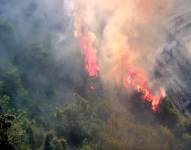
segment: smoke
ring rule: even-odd
[[[29,87],[34,86],[31,91],[36,94],[34,91],[41,92],[46,95],[43,90],[53,86],[60,95],[59,99],[61,103],[66,99],[71,100],[76,87],[80,88],[84,86],[84,80],[85,76],[82,64],[80,49],[84,47],[84,40],[86,43],[85,48],[88,52],[87,64],[85,68],[88,72],[90,76],[99,76],[106,87],[121,87],[125,78],[130,79],[132,72],[137,72],[135,78],[131,81],[127,80],[127,82],[132,82],[136,84],[141,81],[143,76],[144,81],[148,82],[146,87],[138,87],[140,91],[143,89],[142,95],[145,96],[145,91],[148,92],[147,86],[152,89],[157,91],[162,87],[168,85],[165,83],[159,83],[157,79],[152,77],[152,73],[155,68],[156,61],[159,56],[159,50],[161,46],[166,40],[166,27],[171,9],[173,0],[40,0],[27,0],[8,1],[4,0],[0,6],[0,21],[8,22],[14,26],[16,38],[18,44],[11,53],[16,53],[18,57],[23,55],[25,51],[32,51],[36,48],[28,50],[27,45],[33,45],[34,43],[38,46],[43,46],[45,50],[50,51],[54,59],[57,71],[46,68],[39,71],[43,74],[36,74],[30,65],[25,67],[27,63],[21,59],[22,64],[25,68],[24,72],[30,82]],[[155,126],[151,128],[154,118],[149,110],[145,112],[145,107],[141,110],[137,107],[140,103],[135,101],[138,97],[129,96],[125,94],[121,96],[118,92],[109,91],[106,96],[115,101],[108,103],[112,109],[110,114],[118,114],[112,118],[117,122],[115,123],[126,126],[128,133],[135,125],[134,132],[136,133],[137,129],[146,125],[149,129],[145,132],[149,135],[151,131],[155,131]],[[118,132],[122,135],[127,132],[120,126],[108,130]],[[165,82],[172,76],[164,74]],[[169,70],[171,74],[176,74],[178,71]],[[137,140],[136,136],[133,132],[135,144]],[[124,141],[130,137],[125,134]],[[36,104],[40,104],[38,96]],[[141,131],[145,129],[141,129],[139,135],[144,135]],[[163,65],[168,69],[168,64]],[[4,50],[0,46],[0,52]],[[48,96],[44,103],[47,103]],[[89,62],[90,57],[93,61]],[[163,57],[167,56],[165,52]],[[122,116],[120,120],[117,117]],[[115,138],[118,139],[118,133]],[[179,58],[178,55],[173,57]],[[135,108],[134,112],[130,111]],[[177,86],[177,82],[173,86]],[[157,123],[156,129],[159,127]],[[130,99],[133,101],[126,101]],[[38,67],[40,64],[36,64]]]
[[[156,111],[162,98],[166,95],[164,90],[161,84],[157,85],[157,80],[154,78],[152,73],[156,62],[157,55],[157,51],[161,46],[162,43],[166,40],[165,36],[165,25],[169,16],[172,2],[164,0],[159,2],[150,0],[144,1],[139,0],[135,1],[130,0],[122,1],[109,0],[105,1],[88,1],[85,0],[81,1],[72,1],[67,9],[72,15],[74,27],[74,36],[79,39],[79,43],[84,57],[85,68],[89,76],[99,76],[107,88],[124,86],[128,91],[131,90],[140,92],[145,100],[151,103],[153,111]]]
[[[124,77],[127,71],[127,66],[140,73],[150,82],[150,86],[160,88],[154,83],[156,82],[150,80],[150,75],[153,70],[157,50],[164,41],[165,37],[164,27],[169,14],[172,2],[166,0],[158,1],[148,0],[144,1],[140,0],[133,1],[131,0],[119,1],[115,0],[97,1],[79,0],[75,1],[61,0],[51,1],[53,0],[33,1],[27,1],[21,0],[18,2],[12,1],[8,2],[4,1],[1,6],[1,11],[0,16],[14,25],[16,29],[17,39],[22,43],[32,44],[36,42],[41,45],[50,41],[51,49],[57,63],[71,64],[65,68],[64,73],[68,74],[78,85],[81,79],[77,75],[81,72],[79,68],[80,61],[79,56],[78,44],[73,35],[79,38],[84,37],[89,38],[90,44],[97,58],[94,62],[94,68],[98,73],[105,85],[115,85],[119,86],[124,79]],[[71,72],[77,69],[77,73],[73,73]],[[19,6],[15,4],[19,2]],[[94,70],[92,74],[96,74]]]
[[[74,20],[75,34],[78,38],[85,33],[87,37],[93,36],[95,40],[92,42],[92,46],[96,53],[98,58],[98,62],[100,75],[102,79],[105,83],[110,84],[116,85],[120,84],[126,71],[127,65],[131,67],[138,72],[142,72],[149,78],[150,73],[153,69],[153,66],[155,62],[157,50],[165,39],[164,25],[165,25],[169,11],[171,6],[171,2],[166,0],[158,1],[154,0],[134,0],[136,1],[128,0],[123,1],[113,0],[109,0],[103,1],[99,0],[95,1],[91,0],[77,0],[76,2],[72,1],[70,5],[72,9],[70,11]]]
[[[49,117],[46,112],[50,112],[57,107],[48,108],[45,104],[50,103],[54,105],[62,105],[68,100],[74,99],[73,93],[80,87],[84,86],[84,82],[85,74],[83,69],[81,55],[76,41],[72,33],[73,31],[71,20],[67,15],[64,9],[65,5],[63,0],[44,0],[40,1],[36,0],[16,0],[18,1],[12,0],[8,1],[2,0],[0,7],[0,54],[1,60],[5,60],[19,70],[19,77],[20,75],[24,86],[27,89],[32,100],[23,100],[25,105],[29,104],[31,109],[31,104],[38,105],[38,109],[42,112],[41,116],[42,118]],[[17,103],[22,105],[22,99],[18,97],[19,101]],[[32,110],[28,113],[35,115],[35,111]],[[7,64],[2,64],[6,69]]]
[[[84,40],[88,42],[90,49],[94,52],[89,54],[93,61],[86,60],[92,68],[89,73],[92,75],[99,75],[105,86],[110,87],[110,85],[117,86],[121,86],[126,78],[130,77],[131,72],[136,72],[135,79],[132,79],[134,83],[142,82],[142,78],[147,82],[147,86],[157,93],[162,85],[158,83],[156,79],[151,77],[154,69],[155,61],[158,56],[157,52],[161,45],[166,39],[165,27],[171,10],[172,1],[163,0],[159,1],[153,0],[134,0],[136,1],[128,0],[123,1],[111,0],[107,0],[103,1],[99,0],[95,1],[81,0],[70,1],[66,0],[58,0],[54,1],[50,0],[36,1],[27,1],[21,0],[16,2],[14,1],[3,1],[0,7],[1,13],[0,11],[1,20],[10,22],[14,27],[16,31],[16,39],[23,47],[37,43],[42,46],[47,45],[51,47],[47,47],[51,52],[55,59],[56,63],[61,64],[63,67],[59,76],[71,80],[71,82],[77,85],[83,86],[83,76],[84,78],[79,48],[82,44]],[[75,38],[74,35],[79,39],[79,44]],[[33,78],[33,74],[31,74],[29,78]],[[86,70],[89,67],[85,66]]]

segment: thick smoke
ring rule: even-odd
[[[44,45],[48,42],[51,46],[51,51],[56,61],[64,66],[61,70],[61,77],[68,78],[76,85],[83,85],[83,79],[79,75],[83,74],[82,68],[81,64],[82,64],[78,42],[74,37],[73,33],[78,39],[80,34],[85,33],[91,37],[94,42],[94,49],[98,58],[99,70],[100,75],[103,82],[109,85],[120,85],[126,72],[127,66],[144,75],[147,81],[149,79],[149,86],[154,89],[160,88],[161,84],[156,83],[155,79],[150,81],[151,72],[155,69],[153,69],[157,55],[157,52],[162,43],[166,40],[165,26],[171,9],[172,1],[162,0],[163,1],[151,0],[134,0],[136,1],[128,0],[123,1],[113,0],[107,0],[103,1],[99,0],[95,1],[81,0],[72,1],[66,0],[58,0],[54,1],[50,0],[34,1],[27,1],[21,0],[18,2],[12,0],[11,2],[2,1],[0,16],[1,16],[1,21],[10,22],[16,30],[16,40],[24,46],[28,44],[39,43],[39,45]]]
[[[31,42],[30,44],[37,41],[40,44],[50,41],[47,37],[51,37],[52,53],[56,58],[57,61],[64,63],[73,60],[70,64],[74,66],[68,66],[68,71],[63,70],[77,82],[81,80],[77,75],[79,73],[70,73],[75,70],[80,73],[79,67],[75,64],[81,64],[80,59],[76,57],[79,53],[77,42],[73,36],[73,31],[75,36],[79,36],[83,31],[90,35],[94,40],[94,47],[98,59],[100,76],[104,82],[116,85],[120,85],[126,70],[126,65],[127,65],[144,74],[148,79],[155,63],[156,52],[160,45],[165,39],[164,27],[171,5],[171,1],[164,0],[160,1],[146,0],[147,1],[138,0],[134,1],[130,0],[120,1],[115,0],[97,1],[80,0],[74,1],[62,0],[50,1],[52,0],[34,1],[26,1],[20,0],[19,3],[14,1],[9,2],[3,1],[1,8],[1,17],[10,22],[16,27],[17,40],[23,43]]]
[[[78,0],[76,1],[72,1],[70,5],[72,9],[71,11],[74,20],[75,34],[78,38],[82,34],[88,34],[94,37],[94,42],[98,60],[100,75],[105,83],[113,84],[115,85],[120,83],[123,79],[124,74],[126,70],[127,65],[131,67],[135,70],[144,74],[149,79],[150,72],[153,70],[153,66],[155,61],[156,55],[157,50],[165,39],[164,25],[165,25],[169,11],[171,6],[171,2],[166,0],[158,1],[154,0],[134,0],[136,1],[128,0],[108,0],[104,1],[100,0],[95,1],[91,0]]]
[[[9,51],[3,47],[0,47],[0,54],[4,53],[13,54],[25,57],[28,55],[23,55],[23,51],[32,51],[36,48],[27,50],[28,45],[38,44],[36,45],[44,48],[44,50],[50,51],[54,59],[58,71],[52,70],[48,68],[41,70],[42,74],[37,74],[31,71],[30,65],[24,68],[24,74],[30,81],[28,85],[33,93],[42,91],[41,95],[47,95],[44,91],[48,87],[55,88],[58,96],[59,102],[63,104],[66,99],[71,101],[76,88],[82,91],[85,85],[84,80],[89,80],[85,74],[79,40],[81,35],[88,37],[92,44],[91,47],[96,54],[99,67],[97,69],[106,88],[111,87],[117,87],[105,93],[106,100],[110,99],[114,101],[107,101],[110,108],[112,117],[108,123],[107,131],[111,138],[111,143],[114,134],[114,139],[119,139],[119,145],[123,146],[122,140],[130,144],[137,145],[137,141],[145,142],[148,147],[144,149],[149,149],[150,143],[155,140],[154,145],[158,145],[158,141],[162,139],[159,133],[155,133],[159,126],[150,110],[146,108],[140,103],[136,101],[141,96],[134,94],[130,95],[124,94],[120,87],[123,81],[128,67],[143,75],[149,83],[150,88],[157,91],[161,87],[168,85],[171,83],[173,88],[185,84],[174,82],[175,78],[179,81],[178,70],[174,62],[168,65],[168,61],[164,62],[161,58],[171,57],[171,52],[162,49],[160,54],[161,44],[166,43],[170,35],[166,33],[166,24],[168,24],[169,15],[171,14],[172,0],[39,0],[9,0],[11,1],[3,0],[0,6],[0,22],[8,22],[14,27],[15,39],[16,43],[13,50]],[[159,80],[152,76],[152,72],[156,69],[156,60],[160,62],[159,68],[163,82],[159,83]],[[179,53],[172,53],[173,57],[168,59],[178,60],[182,63],[185,57],[181,58]],[[40,106],[42,110],[46,113],[40,105],[41,97],[38,97],[35,107]],[[43,103],[46,105],[51,97],[47,97]],[[159,144],[162,146],[168,140],[164,140],[165,142]],[[48,109],[54,109],[51,105]],[[24,67],[25,62],[21,60]],[[126,100],[131,98],[131,102]],[[30,113],[36,112],[36,117],[38,112],[34,111]],[[47,120],[51,120],[48,115]],[[38,67],[39,64],[33,65]],[[147,127],[146,131],[143,126]]]
[[[19,62],[22,67],[24,76],[27,80],[28,84],[26,85],[30,90],[34,97],[45,95],[46,97],[42,97],[39,102],[50,98],[49,93],[45,91],[49,89],[55,90],[57,96],[55,99],[60,103],[64,103],[65,100],[73,99],[73,92],[84,84],[84,79],[85,75],[83,69],[81,55],[76,41],[72,33],[73,31],[72,25],[71,18],[68,17],[64,8],[69,6],[65,6],[64,0],[44,0],[40,1],[36,0],[27,0],[29,1],[21,0],[13,0],[9,1],[3,0],[0,6],[0,25],[3,26],[7,25],[10,26],[10,31],[13,35],[10,34],[5,31],[0,31],[2,35],[4,32],[7,34],[0,41],[1,45],[0,50],[1,57],[15,63]],[[28,62],[27,57],[29,55],[33,55],[35,62],[35,58],[40,59],[46,59],[46,53],[51,54],[51,62],[54,66],[51,68],[46,68],[46,66],[43,68],[38,67],[42,64],[31,65],[32,62]],[[36,69],[30,68],[32,66],[36,67]],[[55,85],[53,85],[57,82],[56,88]],[[50,60],[46,60],[45,63],[49,61]],[[41,70],[39,74],[38,69]],[[37,70],[36,72],[33,70]]]

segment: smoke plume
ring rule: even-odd
[[[159,96],[153,96],[151,93],[150,88],[154,90],[154,95],[161,88],[155,80],[150,80],[157,55],[157,50],[165,40],[165,25],[170,12],[171,2],[164,0],[160,1],[146,0],[138,0],[134,1],[130,0],[108,0],[104,1],[98,0],[99,1],[87,0],[78,0],[70,5],[72,9],[72,14],[74,21],[74,34],[78,39],[84,56],[85,68],[90,76],[95,76],[99,75],[106,86],[119,86],[124,85],[126,89],[135,89],[140,92],[147,101],[151,102],[153,109],[156,109],[154,105],[158,105],[159,99],[165,95],[163,90],[161,90]]]
[[[163,31],[164,25],[168,15],[171,4],[170,1],[164,0],[160,1],[152,0],[134,0],[136,1],[128,0],[107,0],[103,1],[99,0],[95,1],[91,0],[78,0],[73,3],[73,15],[74,19],[75,35],[79,38],[82,34],[90,39],[91,37],[91,46],[96,52],[98,58],[98,62],[100,75],[102,77],[103,81],[107,83],[118,84],[120,83],[125,73],[126,65],[130,66],[139,72],[142,72],[148,77],[153,67],[156,52],[160,45],[164,40],[165,35]]]

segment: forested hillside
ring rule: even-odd
[[[171,100],[167,95],[156,112],[152,112],[149,104],[142,100],[141,94],[136,91],[132,91],[130,95],[121,87],[112,88],[106,90],[100,81],[99,77],[93,78],[89,78],[84,68],[83,60],[79,44],[73,36],[72,29],[70,26],[71,20],[63,14],[62,19],[59,18],[62,13],[55,9],[49,11],[55,12],[58,19],[54,15],[43,12],[40,2],[20,0],[19,2],[2,0],[0,7],[0,150],[171,150],[189,150],[191,146],[191,118],[187,117],[175,107]],[[61,26],[62,22],[65,25]]]

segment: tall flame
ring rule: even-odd
[[[96,54],[95,43],[95,39],[94,35],[89,33],[90,34],[85,35],[81,35],[79,41],[80,39],[80,46],[82,50],[83,56],[84,58],[85,68],[87,72],[90,77],[93,77],[98,75],[98,67]]]
[[[151,107],[153,112],[156,112],[159,106],[159,105],[165,96],[165,92],[164,89],[161,89],[159,95],[153,95],[147,84],[148,82],[144,76],[145,75],[140,73],[142,72],[136,72],[133,68],[128,65],[126,65],[126,72],[123,78],[124,78],[124,83],[123,83],[125,88],[128,89],[129,87],[135,90],[140,93],[141,93],[142,97],[146,102],[150,102],[151,103]],[[98,69],[99,67],[97,61],[96,50],[94,46],[95,44],[95,39],[94,35],[89,33],[87,36],[81,36],[79,40],[80,40],[80,46],[82,50],[84,59],[85,67],[87,72],[90,77],[94,77],[98,75]]]
[[[163,26],[166,20],[166,17],[168,13],[169,6],[171,0],[95,0],[75,0],[74,5],[74,21],[75,35],[79,40],[80,46],[84,60],[85,68],[89,77],[95,77],[100,76],[100,79],[109,85],[123,85],[127,90],[130,88],[135,90],[140,93],[145,101],[151,103],[152,110],[156,111],[165,94],[164,90],[160,90],[158,95],[153,94],[153,91],[149,84],[150,82],[149,73],[154,65],[156,50],[163,41]]]
[[[127,67],[127,70],[124,79],[124,86],[127,90],[129,87],[132,88],[141,94],[143,99],[147,102],[149,102],[151,103],[151,107],[153,112],[156,112],[159,106],[159,105],[165,96],[166,96],[165,91],[165,90],[161,88],[160,93],[157,95],[153,95],[151,91],[148,86],[148,81],[145,79],[143,74],[137,74],[141,72],[134,72],[133,68]]]

